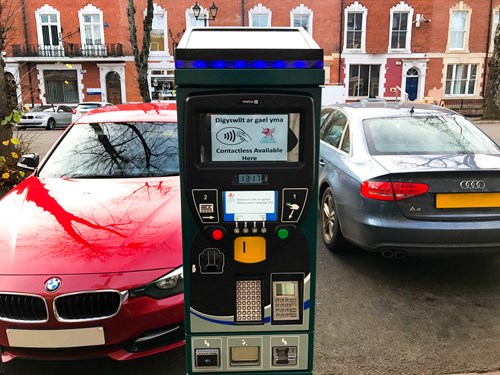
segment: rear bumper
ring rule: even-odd
[[[402,251],[409,255],[417,256],[444,255],[480,255],[500,253],[500,220],[484,221],[452,222],[434,221],[436,222],[410,220],[401,216],[392,215],[390,219],[378,216],[369,216],[365,215],[355,216],[350,215],[341,218],[341,228],[344,235],[349,241],[366,250],[374,252],[393,251]]]

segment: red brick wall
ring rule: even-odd
[[[248,25],[248,11],[260,3],[272,11],[272,26],[290,26],[290,11],[302,4],[313,11],[313,37],[324,51],[326,56],[331,57],[330,83],[339,83],[338,55],[341,36],[341,22],[344,16],[344,9],[355,2],[352,0],[265,0],[215,0],[219,10],[216,21],[211,21],[210,26],[235,26]],[[27,25],[22,24],[21,0],[10,0],[17,15],[11,18],[16,22],[15,31],[11,33],[7,50],[11,56],[11,44],[25,45],[24,28],[28,33],[29,44],[38,44],[35,15],[35,11],[47,3],[60,11],[63,41],[70,43],[81,44],[79,28],[78,11],[90,3],[104,12],[103,21],[109,25],[104,27],[105,43],[122,43],[126,55],[131,55],[127,14],[128,0],[111,1],[107,0],[73,0],[69,1],[45,0],[24,0],[26,7]],[[419,29],[413,24],[412,31],[411,53],[444,53],[447,45],[450,7],[460,4],[460,0],[405,0],[414,10],[414,15],[423,14],[431,23],[422,23]],[[361,0],[360,4],[368,9],[366,41],[367,54],[387,54],[389,42],[390,9],[399,4],[401,0]],[[490,0],[463,0],[472,10],[472,19],[469,38],[470,52],[484,54],[489,36],[487,26],[490,20]],[[186,26],[185,11],[194,5],[195,0],[154,0],[155,4],[167,10],[167,18],[168,26],[174,37],[182,34]],[[443,69],[441,59],[429,61],[426,83],[426,92],[434,87],[441,87]],[[127,101],[140,101],[137,88],[135,67],[129,60],[126,69]],[[84,87],[98,87],[98,68],[85,64]],[[138,40],[142,42],[142,21],[147,0],[134,0],[136,7],[135,17],[138,28]],[[208,9],[211,5],[213,0],[199,0],[200,5]],[[23,86],[25,101],[30,102],[26,89],[27,84],[25,79]],[[500,0],[492,0],[493,8],[500,6]],[[37,85],[36,74],[32,74],[32,85]],[[172,54],[172,40],[169,36],[169,49]],[[26,66],[19,69],[26,74]]]

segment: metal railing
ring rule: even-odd
[[[12,56],[15,57],[120,57],[124,56],[122,44],[83,45],[71,43],[63,43],[62,45],[56,46],[50,46],[34,44],[22,45],[16,44],[12,45]]]

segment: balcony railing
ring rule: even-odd
[[[60,46],[32,45],[17,45],[19,44],[12,45],[12,51],[13,57],[120,57],[124,56],[123,51],[123,44],[84,45],[69,43],[65,43]]]

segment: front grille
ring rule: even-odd
[[[2,320],[16,322],[31,322],[36,323],[48,321],[48,313],[46,304],[44,299],[38,296],[22,294],[18,294],[0,293],[0,319]]]
[[[116,291],[97,291],[95,292],[85,292],[63,295],[55,298],[54,303],[54,310],[56,317],[59,321],[82,321],[103,319],[108,318],[118,313],[123,300],[123,295]]]

